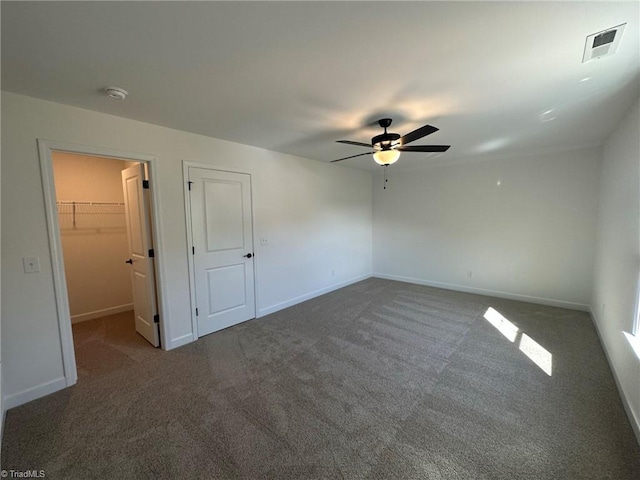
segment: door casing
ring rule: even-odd
[[[37,139],[43,188],[52,268],[55,298],[60,336],[64,375],[66,386],[74,385],[77,381],[77,372],[67,288],[64,267],[61,238],[58,220],[52,156],[52,151],[146,163],[149,168],[150,183],[155,180],[156,159],[153,155],[78,144]],[[160,207],[158,189],[151,186],[151,205],[153,225],[152,229],[153,241],[155,246],[156,280],[160,321],[160,330],[162,349],[167,350],[169,346],[170,333],[169,322],[165,321],[164,313],[169,311],[166,302],[166,295],[164,267],[161,238]]]

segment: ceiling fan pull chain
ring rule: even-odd
[[[384,185],[383,189],[386,189],[386,185],[388,181],[387,176],[387,166],[389,165],[384,165]]]

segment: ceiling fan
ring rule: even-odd
[[[429,125],[425,125],[403,136],[396,133],[388,133],[387,128],[392,124],[392,119],[388,118],[384,118],[377,121],[381,128],[384,128],[384,133],[373,137],[370,144],[346,140],[338,140],[337,143],[341,143],[369,148],[373,148],[373,151],[334,160],[331,163],[337,162],[360,156],[372,154],[375,161],[382,166],[387,166],[396,162],[400,156],[400,152],[446,152],[451,147],[448,145],[407,146],[407,144],[438,131],[438,128]]]

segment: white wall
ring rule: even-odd
[[[374,275],[468,291],[586,310],[589,303],[597,212],[597,189],[600,166],[600,149],[583,149],[555,153],[488,160],[474,164],[435,166],[415,171],[390,170],[388,187],[383,191],[381,178],[374,178]]]
[[[7,404],[15,405],[59,387],[64,375],[61,353],[42,187],[36,138],[156,155],[152,179],[160,198],[160,232],[162,250],[158,252],[160,275],[166,287],[164,300],[167,307],[162,315],[169,328],[168,349],[192,339],[182,167],[182,159],[252,173],[255,237],[268,237],[269,246],[255,245],[257,276],[258,311],[263,314],[370,275],[372,252],[371,174],[332,164],[311,161],[264,150],[18,95],[2,92],[2,309],[3,335],[2,340],[4,393]],[[21,258],[25,256],[39,256],[42,270],[39,274],[23,274]]]
[[[68,206],[59,218],[65,271],[71,317],[72,322],[84,321],[133,309],[132,291],[130,267],[125,262],[129,255],[124,208],[77,206],[76,225],[73,227],[71,210]],[[54,152],[52,158],[57,201],[122,203],[124,199],[121,174],[127,162],[116,160],[58,152]]]
[[[640,270],[640,101],[631,108],[607,140],[603,149],[603,163],[601,179],[597,245],[593,282],[592,313],[633,426],[640,442],[640,360],[622,332],[633,333],[638,293],[638,277]]]

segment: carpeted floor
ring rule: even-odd
[[[640,450],[626,417],[610,371],[590,319],[586,313],[473,295],[378,279],[369,279],[285,310],[202,338],[194,343],[167,353],[152,348],[133,332],[132,319],[125,316],[75,325],[79,379],[76,386],[8,411],[2,449],[2,469],[43,469],[50,479],[229,479],[506,479],[640,479]]]

